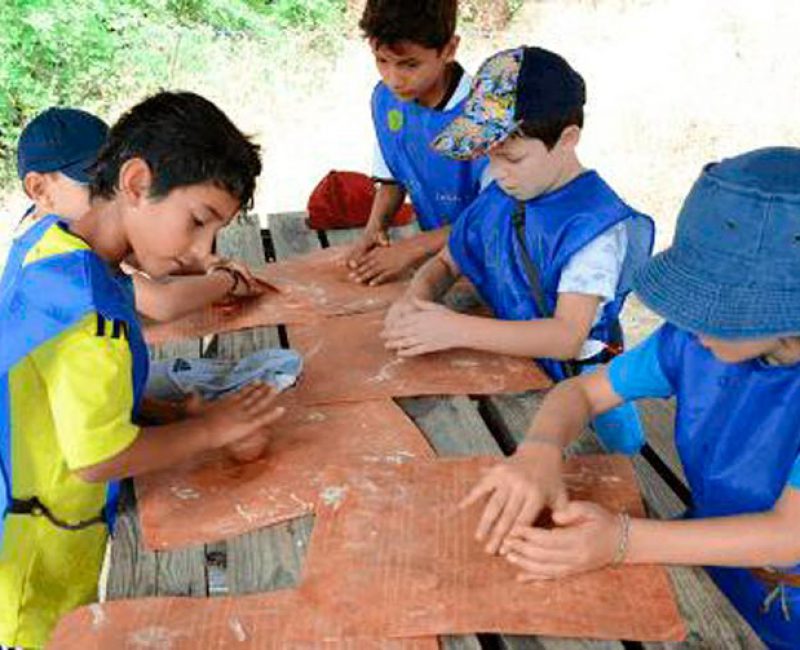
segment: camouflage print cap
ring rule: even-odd
[[[457,118],[431,142],[435,150],[454,159],[467,160],[485,155],[489,149],[505,140],[526,120],[540,120],[559,117],[585,104],[586,94],[584,80],[562,57],[550,51],[535,47],[520,47],[495,54],[483,63],[476,74],[462,115]]]

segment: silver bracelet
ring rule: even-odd
[[[614,556],[611,563],[612,566],[618,566],[623,562],[627,554],[629,544],[631,519],[629,514],[624,511],[618,514],[620,530],[619,542]]]

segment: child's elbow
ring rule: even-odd
[[[553,347],[550,357],[560,361],[571,361],[579,358],[585,341],[585,337],[571,336],[565,336],[559,345]]]

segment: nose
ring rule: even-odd
[[[193,241],[188,251],[188,256],[192,262],[198,262],[208,258],[211,254],[216,230],[206,227],[199,232]]]

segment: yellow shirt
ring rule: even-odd
[[[96,313],[90,315],[33,351],[14,366],[9,375],[11,421],[12,493],[18,500],[36,496],[60,519],[72,523],[97,517],[105,502],[106,484],[86,484],[73,471],[105,461],[127,448],[138,436],[138,428],[130,421],[133,403],[132,359],[128,341],[123,337],[112,338],[111,322],[101,333]],[[104,525],[96,525],[80,531],[60,530],[43,517],[10,514],[6,520],[2,552],[0,556],[0,645],[42,648],[60,617],[75,608],[96,600],[98,580],[108,535]],[[27,256],[24,264],[58,254],[88,247],[85,243],[56,226],[49,229]]]

